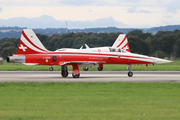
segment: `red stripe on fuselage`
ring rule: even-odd
[[[45,53],[38,54],[40,55],[53,55],[51,56],[56,55],[66,55],[73,54],[78,56],[79,55],[87,55],[85,56],[92,55],[97,56],[101,57],[99,56],[104,57],[102,56],[116,57],[118,58],[119,54],[109,54],[95,53],[85,53],[71,52],[49,52]],[[119,55],[122,57],[134,58],[149,59],[156,60],[152,58],[150,58],[147,56],[142,57],[140,56],[133,56],[130,54],[128,55]]]
[[[153,58],[149,58],[145,56],[144,57],[138,56],[140,57],[135,56],[123,55],[119,55],[121,56],[120,58],[116,57],[117,55],[106,54],[102,54],[98,56],[98,52],[97,54],[93,53],[73,53],[75,54],[63,52],[59,52],[55,54],[54,52],[50,52],[48,53],[39,54],[35,54],[27,55],[26,58],[26,63],[37,63],[47,65],[59,65],[59,62],[72,62],[70,61],[77,62],[81,61],[84,62],[105,62],[105,64],[153,64],[153,62],[149,61],[145,61],[148,60],[153,60]],[[52,56],[56,56],[57,57],[57,61],[55,62],[52,61]],[[108,63],[108,58],[111,57],[112,55],[111,63]],[[133,58],[137,58],[137,60],[135,59],[131,59]],[[48,59],[48,62],[46,62],[46,59]],[[121,58],[123,57],[125,57],[126,58]],[[80,64],[82,63],[77,63]],[[139,57],[139,61],[138,59]]]
[[[71,54],[78,55],[76,54],[83,55],[88,55],[86,56],[90,55],[101,56],[102,55],[115,57],[118,55],[114,54],[108,54],[94,53],[87,53],[73,52],[48,52],[44,53],[40,53],[39,55],[66,55]]]

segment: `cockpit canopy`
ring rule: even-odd
[[[120,48],[115,48],[109,47],[110,52],[128,52]]]

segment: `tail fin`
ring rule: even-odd
[[[23,29],[22,32],[20,40],[17,51],[16,55],[17,54],[33,54],[47,52],[49,51],[45,48],[37,37],[36,34],[31,30],[33,29]]]
[[[127,38],[126,34],[120,34],[112,46],[112,47],[119,48],[120,48],[126,51],[130,52],[130,50]]]

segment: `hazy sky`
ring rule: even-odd
[[[85,21],[89,20],[92,21],[98,19],[112,17],[116,21],[121,22],[129,27],[152,27],[156,26],[169,25],[180,24],[180,0],[0,0],[0,19],[4,19],[4,20],[15,17],[21,17],[34,18],[39,17],[43,15],[48,15],[53,17],[57,20]],[[115,27],[121,27],[120,25]]]

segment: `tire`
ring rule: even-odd
[[[50,67],[49,70],[52,71],[53,71],[53,67]]]
[[[73,78],[79,78],[80,74],[75,74],[75,75],[72,73]]]
[[[98,67],[98,71],[102,71],[103,69],[103,67]]]
[[[62,77],[67,77],[69,73],[67,72],[69,71],[62,71],[61,73]]]
[[[133,72],[129,71],[128,74],[129,77],[132,77],[133,76]]]
[[[88,71],[89,68],[88,67],[84,67],[83,69],[84,71]]]

